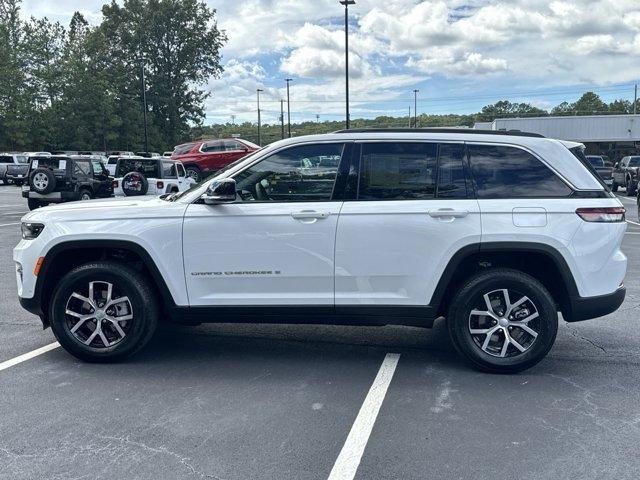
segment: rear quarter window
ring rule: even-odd
[[[468,148],[471,170],[476,190],[476,194],[479,199],[561,197],[566,197],[572,194],[572,190],[547,166],[527,151],[515,147],[471,144]]]

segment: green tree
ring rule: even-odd
[[[477,117],[478,121],[492,121],[497,118],[534,116],[547,116],[549,112],[533,106],[527,103],[513,103],[506,100],[496,102],[495,104],[483,107],[480,113]]]

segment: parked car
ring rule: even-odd
[[[28,157],[22,154],[16,153],[0,153],[0,180],[5,184],[17,183],[19,186],[26,177],[26,172],[28,169]]]
[[[193,179],[187,176],[183,165],[177,161],[160,157],[153,158],[137,157],[120,157],[117,162],[113,184],[115,196],[160,195],[185,191],[195,183]]]
[[[133,156],[135,155],[134,152],[130,151],[110,151],[106,154],[108,157],[113,156],[118,156],[116,157],[125,156]]]
[[[25,152],[22,154],[30,157],[35,156],[49,156],[53,155],[49,152],[42,151],[40,152]]]
[[[165,157],[169,157],[169,158],[173,155],[173,151],[165,151],[162,156]]]
[[[614,164],[612,175],[613,179],[612,191],[617,191],[620,186],[625,186],[627,195],[635,195],[636,193],[638,180],[638,170],[640,166],[640,156],[626,156],[621,159],[621,161]]]
[[[613,183],[613,168],[609,166],[606,166],[604,156],[596,155],[586,155],[587,160],[595,170],[598,175],[604,182],[607,186],[612,187]]]
[[[140,157],[149,158],[154,158],[161,157],[161,155],[157,152],[136,152],[135,155]]]
[[[28,199],[28,205],[31,210],[53,203],[59,203],[80,200],[89,200],[93,198],[104,198],[113,196],[112,180],[102,162],[98,159],[87,156],[49,156],[39,157],[30,158],[28,177],[28,184],[22,186],[22,196]]]
[[[453,129],[349,130],[330,134],[284,139],[222,170],[217,176],[184,192],[158,198],[93,202],[91,210],[60,206],[33,212],[22,218],[23,239],[13,252],[20,304],[43,320],[66,350],[81,359],[102,362],[124,359],[148,343],[161,316],[177,322],[260,322],[377,325],[396,324],[429,327],[442,315],[455,348],[473,367],[490,372],[514,372],[529,368],[544,358],[555,341],[560,316],[570,323],[608,315],[624,302],[627,259],[620,247],[626,231],[625,208],[592,171],[560,142],[525,133]]]
[[[224,139],[208,140],[192,142],[176,146],[171,157],[173,159],[181,161],[187,170],[187,174],[197,182],[227,165],[259,149],[259,146],[243,139],[231,138],[233,139]]]
[[[133,154],[131,155],[110,155],[107,159],[105,163],[105,166],[111,176],[115,176],[116,171],[116,167],[118,159],[124,157],[134,156]]]

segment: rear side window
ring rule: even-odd
[[[74,175],[86,176],[90,175],[91,171],[90,168],[90,164],[88,160],[76,160],[74,163]]]
[[[8,156],[0,155],[0,163],[13,163],[13,158],[12,156]]]
[[[467,198],[467,193],[465,173],[463,165],[464,151],[464,144],[441,144],[439,151],[437,198]]]
[[[471,169],[476,188],[477,198],[492,198],[496,199],[505,198],[549,197],[566,197],[572,194],[572,190],[550,169],[539,160],[529,153],[518,148],[506,146],[474,145],[468,145]]]
[[[361,170],[358,200],[378,200],[429,199],[435,197],[436,185],[437,143],[393,143],[366,143],[362,145]]]
[[[66,159],[53,158],[39,157],[31,160],[30,169],[34,169],[42,167],[48,168],[53,170],[66,169],[67,161]]]
[[[175,147],[174,151],[172,153],[175,155],[180,155],[188,153],[194,146],[196,144],[192,143],[189,143],[191,144],[186,144]]]

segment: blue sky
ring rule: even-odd
[[[350,10],[351,92],[352,118],[385,115],[406,115],[413,104],[413,88],[419,89],[418,113],[469,113],[478,111],[483,105],[502,99],[529,102],[542,108],[549,108],[563,101],[573,101],[585,90],[595,90],[607,101],[617,98],[633,99],[633,86],[640,78],[640,3],[636,0],[385,0],[358,0]],[[230,121],[233,114],[237,122],[256,120],[256,88],[263,88],[263,122],[277,122],[280,98],[285,98],[284,78],[292,77],[291,106],[293,120],[340,119],[344,114],[344,58],[343,10],[336,0],[206,0],[209,5],[217,9],[219,26],[226,30],[229,40],[223,51],[225,74],[202,87],[213,92],[206,105],[207,123]],[[92,23],[100,20],[101,0],[23,0],[24,15],[44,16],[67,23],[74,10],[80,10]]]

